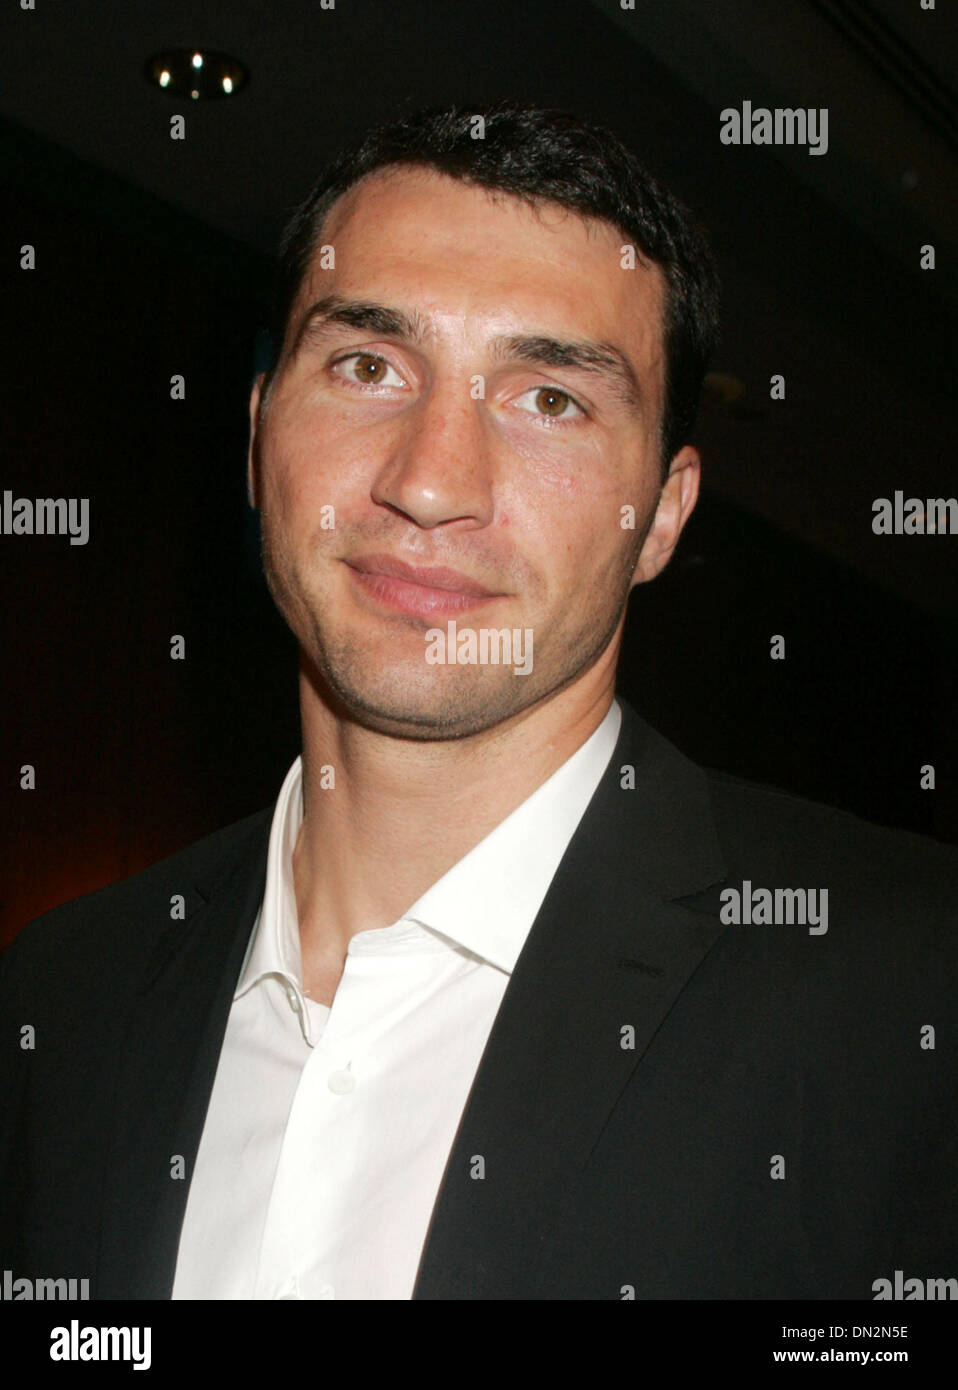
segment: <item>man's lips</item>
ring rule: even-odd
[[[362,573],[385,575],[430,589],[450,591],[483,597],[494,596],[494,592],[454,569],[443,567],[426,568],[413,566],[388,555],[371,555],[350,560],[345,562]]]
[[[387,555],[368,555],[344,561],[363,590],[390,609],[427,617],[461,612],[501,596],[462,573],[447,567],[417,567]]]

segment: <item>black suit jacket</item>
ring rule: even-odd
[[[509,983],[468,1100],[433,1212],[414,1294],[417,1299],[792,1298],[871,1299],[878,1278],[958,1276],[958,1167],[955,1150],[958,852],[941,844],[698,768],[622,703],[624,719],[616,751],[558,869]],[[50,912],[25,929],[4,957],[0,987],[2,1118],[0,1137],[0,1263],[19,1276],[90,1277],[93,1298],[169,1298],[188,1189],[231,1002],[265,879],[270,808],[129,879]],[[801,925],[723,925],[721,891],[746,880],[754,887],[828,889],[828,931],[817,936]],[[171,896],[186,898],[186,921],[171,920]],[[187,1181],[171,1179],[171,1158],[184,1157]],[[21,1047],[24,1026],[35,1028],[35,1048]],[[472,1177],[474,1155],[485,1159],[485,1177]],[[935,1029],[934,1048],[920,1045],[927,1025]]]

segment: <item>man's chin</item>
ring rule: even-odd
[[[463,680],[464,672],[451,673],[437,670],[417,686],[405,681],[399,671],[386,687],[349,679],[334,670],[313,682],[316,692],[338,717],[390,736],[423,741],[442,741],[475,735],[501,724],[527,705],[530,691],[520,691],[516,683],[520,679],[509,672],[505,686],[501,681]]]

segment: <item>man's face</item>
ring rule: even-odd
[[[663,278],[657,267],[622,268],[621,233],[550,204],[532,206],[425,170],[390,168],[357,184],[331,209],[318,250],[295,302],[266,408],[260,410],[260,381],[251,398],[251,476],[262,515],[264,567],[273,596],[304,650],[313,678],[332,691],[350,716],[379,731],[423,739],[460,737],[492,727],[574,682],[602,661],[614,663],[629,589],[664,566],[694,500],[697,483],[666,487],[674,505],[660,505],[659,429],[664,391]],[[518,656],[508,664],[456,661],[456,647],[445,641],[452,621],[457,631],[493,629],[532,635],[532,669],[517,675]],[[419,584],[380,572],[383,556],[419,570],[446,567],[464,577],[418,575]],[[445,663],[436,660],[436,629],[444,633]],[[621,522],[633,507],[634,530]]]

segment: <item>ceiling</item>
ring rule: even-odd
[[[5,6],[0,61],[0,112],[262,251],[273,252],[283,210],[303,194],[327,154],[345,137],[412,98],[414,103],[536,92],[559,102],[593,97],[594,76],[582,70],[592,53],[629,44],[637,61],[653,57],[714,111],[749,97],[754,104],[830,107],[829,158],[781,147],[772,153],[896,250],[893,226],[904,208],[958,253],[958,9],[943,4],[930,11],[892,0],[688,0],[624,11],[619,0],[559,0],[544,12],[529,0],[342,0],[330,11],[317,0],[283,0],[266,7],[254,0],[111,0],[77,0],[69,6],[41,1],[32,13]],[[251,67],[253,83],[233,100],[188,106],[189,126],[185,148],[170,143],[167,117],[182,106],[145,82],[141,65],[157,49],[195,45],[225,50]],[[641,82],[609,95],[613,110],[643,101]]]

